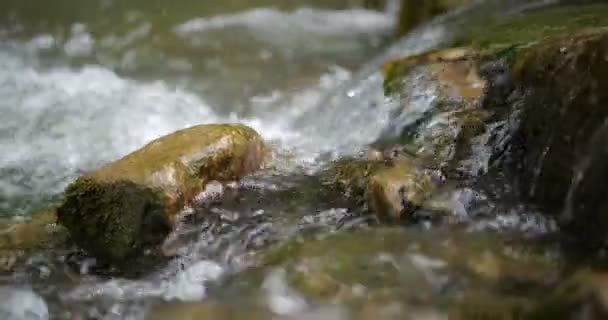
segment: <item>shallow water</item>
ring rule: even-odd
[[[15,291],[43,320],[47,311],[56,319],[191,319],[197,315],[205,319],[365,319],[408,312],[412,319],[448,319],[438,302],[445,297],[437,292],[470,280],[441,257],[432,256],[437,248],[416,249],[414,244],[436,236],[437,242],[454,242],[451,232],[435,232],[432,225],[424,225],[420,238],[415,235],[409,248],[385,247],[390,253],[382,257],[401,270],[415,272],[402,279],[404,285],[430,290],[431,302],[415,307],[398,303],[401,294],[410,299],[408,292],[394,292],[394,300],[358,315],[348,304],[315,301],[290,286],[286,277],[287,264],[256,271],[256,254],[270,245],[302,236],[324,236],[370,226],[376,223],[339,199],[338,194],[318,194],[320,182],[307,175],[333,158],[355,153],[388,131],[398,102],[383,97],[379,66],[389,55],[421,52],[449,42],[452,28],[471,18],[455,15],[416,30],[386,50],[391,42],[397,1],[388,1],[385,11],[365,9],[359,1],[176,1],[90,1],[62,0],[43,5],[35,1],[3,1],[0,5],[0,151],[0,216],[18,216],[60,200],[62,190],[80,173],[127,154],[155,138],[192,124],[239,121],[254,127],[279,153],[272,169],[244,180],[239,187],[240,202],[208,203],[191,209],[193,218],[180,225],[170,245],[178,257],[159,270],[141,270],[144,275],[134,280],[95,275],[96,262],[60,252],[32,257],[15,274],[0,278],[1,282],[10,287],[31,287],[46,300],[46,305],[28,291]],[[477,219],[453,234],[515,232],[517,239],[553,232],[555,225],[532,212],[524,216],[488,202]],[[413,98],[424,109],[434,93],[428,87]],[[224,198],[232,191],[220,186]],[[262,272],[261,279],[249,280],[257,272]],[[553,264],[553,248],[546,249]],[[475,201],[473,193],[463,202]],[[351,284],[356,292],[366,289]],[[363,260],[378,258],[364,254]]]

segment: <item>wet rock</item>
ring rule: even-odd
[[[210,302],[202,302],[198,303],[180,303],[162,304],[154,306],[147,311],[145,320],[163,320],[167,319],[182,320],[217,320],[228,319],[241,320],[269,319],[270,315],[263,310],[251,307],[240,305],[237,307]]]
[[[324,184],[337,189],[347,198],[359,205],[365,204],[365,197],[368,183],[371,176],[380,169],[388,166],[381,152],[377,151],[371,151],[376,158],[371,160],[363,159],[351,159],[347,158],[339,160],[331,164],[330,168],[321,174],[321,179]]]
[[[260,136],[253,130],[245,126],[236,124],[216,124],[212,125],[201,125],[178,131],[158,139],[119,160],[109,163],[96,170],[84,174],[66,189],[64,203],[58,208],[58,221],[68,228],[74,241],[81,247],[96,257],[107,262],[119,264],[126,262],[128,257],[145,252],[144,248],[154,248],[167,234],[179,211],[202,191],[206,183],[214,180],[222,182],[234,181],[256,170],[261,166],[264,156],[264,145]]]
[[[391,150],[388,156],[382,154],[382,160],[344,159],[338,161],[329,169],[323,173],[325,184],[334,186],[343,192],[344,196],[375,213],[380,220],[385,222],[394,223],[407,220],[410,215],[417,209],[425,207],[425,202],[436,190],[440,182],[436,171],[422,168],[418,163],[416,159],[407,154],[394,154]]]
[[[440,50],[391,60],[384,65],[384,85],[385,95],[399,100],[402,107],[395,116],[391,126],[377,142],[394,141],[410,148],[426,167],[442,168],[452,177],[458,178],[463,175],[476,175],[478,172],[463,172],[459,163],[469,157],[472,139],[486,132],[486,124],[493,117],[493,112],[480,108],[488,82],[482,78],[480,67],[481,57],[477,50],[464,48],[453,48]]]
[[[547,214],[559,217],[562,228],[578,248],[589,249],[593,252],[608,245],[608,217],[604,214],[608,205],[603,194],[606,167],[605,136],[608,130],[602,129],[608,113],[602,106],[608,103],[606,75],[608,71],[608,32],[608,5],[581,5],[526,11],[504,17],[459,37],[456,49],[439,50],[389,61],[384,67],[386,96],[400,99],[408,118],[397,118],[399,143],[414,146],[418,156],[426,166],[435,166],[445,170],[448,178],[473,177],[488,170],[491,161],[501,159],[493,167],[506,160],[508,169],[516,179],[517,190],[526,198],[542,206]],[[472,153],[471,139],[485,132],[489,136],[483,143],[490,154],[482,160],[488,163],[472,166],[459,165]],[[509,132],[498,139],[488,131],[501,121],[508,125]],[[435,98],[421,101],[410,93],[422,90]]]
[[[449,319],[459,320],[476,319],[502,319],[507,320],[528,319],[524,317],[525,312],[529,307],[529,303],[524,299],[513,297],[507,297],[493,294],[486,292],[467,293],[459,302],[451,306],[449,313]]]
[[[384,221],[399,222],[407,216],[412,214],[415,210],[424,206],[425,202],[435,190],[437,186],[430,171],[418,167],[413,160],[404,158],[396,161],[392,166],[379,170],[371,176],[368,185],[367,199],[373,211]]]
[[[560,9],[525,17],[519,17],[501,25],[510,36],[496,38],[501,41],[514,41],[511,49],[495,51],[494,57],[502,61],[512,83],[507,90],[488,91],[485,108],[511,107],[511,113],[519,115],[519,120],[511,122],[511,130],[514,134],[511,148],[517,184],[523,197],[542,206],[547,214],[558,217],[563,230],[577,247],[577,251],[595,252],[608,244],[608,219],[604,212],[608,206],[603,193],[606,171],[606,152],[602,146],[606,143],[606,131],[603,127],[608,115],[604,106],[608,101],[608,84],[604,75],[608,72],[608,34],[602,26],[607,26],[608,6],[593,6],[576,9]],[[541,34],[527,23],[532,19],[534,24],[546,23]],[[498,75],[489,76],[492,83],[499,83],[504,76]],[[488,38],[478,37],[478,44],[482,43],[488,48],[496,48],[486,43]],[[579,14],[577,19],[571,18],[575,13]],[[490,27],[487,34],[493,34]]]
[[[284,272],[286,285],[313,301],[330,302],[364,302],[379,307],[389,305],[394,302],[403,307],[403,302],[419,308],[437,299],[457,305],[463,292],[458,283],[467,283],[467,287],[490,287],[521,296],[535,295],[545,289],[543,285],[549,279],[553,279],[558,271],[555,257],[546,254],[548,248],[533,245],[530,239],[518,240],[505,235],[490,233],[467,233],[451,230],[430,233],[426,231],[400,228],[376,228],[367,230],[349,230],[321,236],[296,237],[257,254],[258,266],[262,272],[279,268]],[[261,271],[255,269],[250,275]]]
[[[0,223],[0,271],[10,272],[16,267],[18,260],[23,257],[26,257],[42,250],[56,248],[60,245],[66,243],[68,236],[67,230],[56,224],[56,212],[55,208],[48,208],[33,213],[31,218],[21,220],[9,219]]]
[[[596,320],[608,318],[608,278],[606,273],[588,270],[578,270],[568,277],[561,283],[551,290],[547,290],[547,293],[540,299],[540,303],[535,304],[525,315],[524,319],[545,319],[568,320],[580,319],[583,320]]]

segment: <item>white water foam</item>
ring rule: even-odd
[[[206,283],[219,280],[224,274],[224,269],[218,264],[212,261],[206,260],[201,260],[171,275],[164,279],[156,279],[155,281],[141,280],[114,279],[103,282],[87,285],[83,284],[60,296],[67,303],[73,302],[92,301],[102,299],[110,299],[121,302],[139,300],[146,298],[161,298],[166,301],[199,301],[205,298],[207,291]]]
[[[0,287],[0,318],[4,320],[45,320],[49,319],[49,313],[47,305],[41,297],[29,289],[5,287]]]
[[[245,39],[249,41],[258,41],[275,48],[282,48],[292,54],[300,52],[316,52],[343,51],[357,48],[363,35],[374,35],[390,33],[395,23],[395,18],[393,14],[363,9],[339,10],[324,10],[305,8],[298,9],[290,12],[285,12],[270,8],[257,8],[241,12],[205,18],[196,18],[176,26],[174,32],[180,36],[199,40],[200,45],[209,39],[210,33],[225,30],[231,31],[237,39]],[[239,32],[234,33],[235,27]]]

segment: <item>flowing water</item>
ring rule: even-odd
[[[186,210],[207,210],[216,218],[184,223],[175,234],[174,249],[178,257],[159,270],[148,270],[137,280],[88,274],[96,265],[90,258],[80,262],[78,272],[64,270],[71,257],[33,257],[19,272],[1,279],[7,286],[0,295],[27,302],[22,308],[34,313],[17,319],[46,318],[85,319],[132,319],[173,317],[170,306],[158,311],[155,306],[165,302],[214,300],[200,311],[213,319],[254,319],[254,314],[268,312],[271,319],[351,319],[350,309],[337,303],[313,304],[285,282],[285,269],[267,270],[253,294],[238,291],[239,276],[250,272],[253,253],[273,243],[311,232],[327,235],[343,229],[362,228],[374,223],[332,197],[311,199],[309,174],[331,159],[355,152],[375,140],[391,126],[391,116],[399,104],[383,96],[379,65],[390,55],[421,52],[449,42],[452,29],[473,18],[458,12],[414,31],[387,49],[392,40],[398,1],[387,1],[383,10],[373,10],[356,1],[190,1],[87,1],[67,0],[47,2],[6,0],[0,4],[0,187],[0,216],[21,216],[60,200],[63,189],[80,173],[127,154],[155,138],[184,127],[202,123],[241,122],[254,127],[280,154],[271,171],[243,180],[242,202]],[[505,211],[497,215],[483,216],[467,226],[467,230],[515,230],[527,235],[552,230],[554,225],[533,214],[527,216]],[[445,262],[409,252],[406,265],[425,270],[419,275],[433,283],[440,281]],[[411,310],[411,319],[445,319],[446,315],[431,307]],[[505,7],[513,8],[518,1],[511,3],[484,13],[485,18],[502,13]],[[469,202],[482,196],[471,191],[462,195]],[[427,90],[419,95],[423,105],[433,94]],[[436,234],[437,239],[450,242],[451,234]],[[2,298],[0,315],[12,302]],[[223,187],[214,186],[221,195],[230,192]],[[383,259],[404,259],[386,254]],[[420,281],[405,282],[415,287]],[[32,287],[46,302],[31,292]],[[450,281],[459,279],[450,273]]]

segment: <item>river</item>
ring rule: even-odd
[[[52,2],[5,0],[0,7],[0,215],[18,217],[61,200],[62,190],[82,172],[119,158],[156,138],[182,128],[201,123],[242,122],[256,129],[279,154],[273,175],[250,178],[243,183],[263,189],[276,190],[303,183],[303,173],[312,172],[330,160],[356,152],[379,137],[391,123],[391,114],[399,105],[383,96],[379,65],[389,55],[421,52],[449,41],[452,24],[441,19],[417,30],[397,41],[393,33],[399,1],[388,1],[383,8],[370,9],[358,2],[343,0],[170,1],[61,0]],[[308,228],[324,228],[325,232],[368,222],[333,202],[302,204],[289,218],[281,217],[283,211],[294,210],[287,201],[257,205],[240,204],[220,212],[221,220],[182,230],[182,235],[195,234],[197,240],[180,249],[180,258],[159,270],[151,270],[142,278],[136,280],[81,274],[75,284],[58,275],[39,280],[49,262],[34,260],[20,273],[2,279],[6,285],[34,288],[47,302],[27,291],[13,294],[43,320],[47,307],[52,319],[142,319],[165,311],[148,311],[160,301],[201,301],[210,293],[223,304],[216,319],[249,319],[247,315],[232,315],[232,309],[239,309],[237,301],[251,301],[256,294],[230,297],[231,291],[222,292],[222,282],[247,269],[250,251],[263,247],[263,243],[290,238]],[[280,269],[267,273],[261,290],[266,294],[264,305],[279,319],[349,319],[347,308],[332,304],[311,307],[285,283]],[[543,233],[552,225],[533,215],[521,219],[506,211],[501,217],[479,221],[480,228],[510,228]],[[446,319],[440,312],[419,309],[413,319]],[[412,258],[415,264],[438,265],[434,260]],[[421,104],[433,93],[422,92]]]

